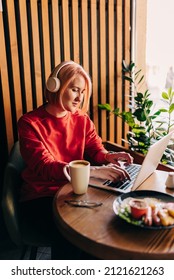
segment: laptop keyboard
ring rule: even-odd
[[[125,190],[130,187],[133,183],[139,171],[140,171],[141,165],[131,164],[132,165],[125,166],[125,170],[129,173],[131,180],[126,179],[123,181],[113,182],[109,180],[106,181],[102,184],[105,185],[109,186],[111,187]]]

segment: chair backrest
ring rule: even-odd
[[[18,140],[12,148],[9,158],[8,162],[5,169],[3,186],[2,205],[2,207],[4,218],[5,223],[9,234],[12,241],[17,245],[22,245],[22,238],[20,232],[19,224],[20,224],[19,208],[18,197],[18,192],[22,182],[21,175],[21,173],[25,166],[25,164],[20,153],[19,144]]]

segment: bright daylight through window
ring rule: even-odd
[[[153,100],[154,100],[158,107],[165,104],[160,102],[162,92],[172,87],[174,91],[174,47],[173,24],[174,4],[174,0],[147,0],[147,23],[146,52],[146,71],[147,87],[152,95]]]
[[[133,117],[129,123],[131,126],[132,130],[129,136],[129,146],[139,152],[146,153],[149,147],[157,140],[169,133],[170,130],[174,129],[174,47],[173,24],[174,2],[173,0],[136,0],[131,3],[133,3],[132,42],[133,47],[132,49],[133,53],[131,57],[135,58],[135,62],[136,68],[132,75],[133,91],[131,103],[132,113],[129,117]],[[174,167],[174,149],[173,136],[164,154],[162,160],[163,163],[171,163]]]

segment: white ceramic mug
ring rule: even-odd
[[[76,194],[83,194],[87,192],[88,184],[89,184],[90,170],[90,164],[88,161],[82,160],[75,160],[73,161],[72,161],[64,167],[63,171],[68,180],[70,181],[73,189],[73,192]]]
[[[169,172],[168,175],[167,179],[165,185],[166,183],[166,187],[170,189],[174,189],[174,172]]]

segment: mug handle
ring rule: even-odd
[[[71,182],[71,178],[70,175],[69,175],[67,170],[69,170],[69,165],[65,165],[63,169],[63,171],[67,179]]]

